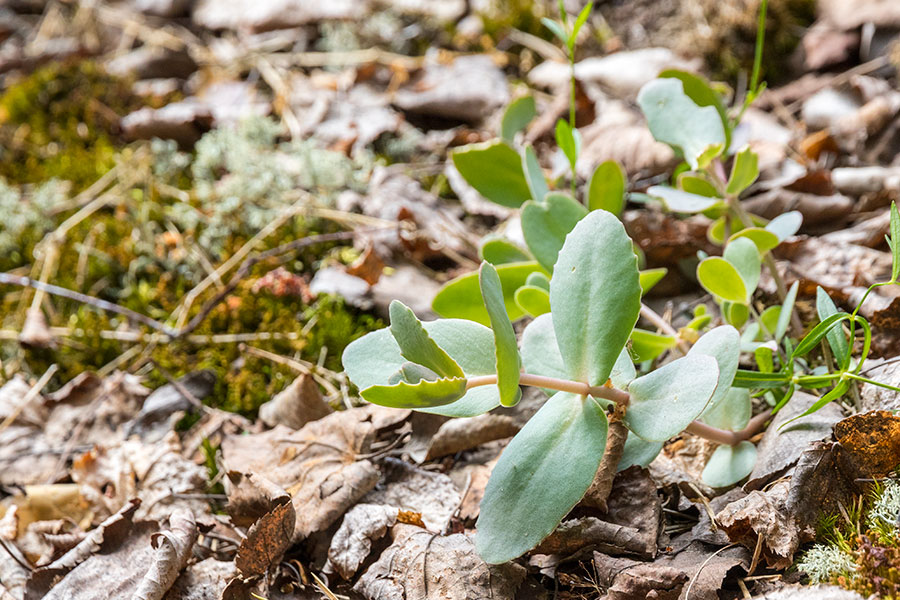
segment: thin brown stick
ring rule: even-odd
[[[38,381],[30,388],[21,401],[0,424],[0,433],[11,425],[33,399],[37,397],[47,384],[58,369],[57,364],[52,364],[44,373]]]

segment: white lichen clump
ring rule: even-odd
[[[884,489],[873,504],[868,514],[868,523],[869,527],[875,529],[886,525],[895,529],[897,528],[898,515],[900,515],[900,483],[892,479],[887,479],[884,483]]]
[[[804,554],[802,560],[797,563],[798,570],[805,572],[810,578],[812,584],[816,584],[828,582],[838,575],[855,572],[857,567],[852,555],[836,546],[824,544],[817,544]]]

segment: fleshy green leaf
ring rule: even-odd
[[[479,276],[481,291],[486,309],[489,315],[494,336],[496,361],[497,385],[500,395],[500,401],[503,406],[513,406],[519,401],[521,394],[519,386],[520,362],[515,332],[507,315],[505,307],[501,282],[495,267],[489,263],[483,262],[480,269]]]
[[[389,306],[390,318],[390,330],[401,351],[401,355],[409,361],[422,365],[433,371],[443,378],[461,378],[464,374],[461,368],[428,334],[412,310],[399,301],[393,300]]]
[[[635,435],[633,432],[629,432],[624,447],[622,456],[617,467],[617,472],[635,465],[646,467],[655,459],[664,446],[664,442],[648,442]]]
[[[739,364],[740,354],[740,335],[736,328],[729,325],[724,325],[715,328],[700,337],[690,350],[687,356],[700,355],[712,356],[716,360],[719,372],[716,391],[710,400],[710,408],[724,398],[730,388]]]
[[[661,442],[681,432],[704,411],[716,388],[718,377],[718,367],[715,359],[706,355],[685,356],[632,381],[627,388],[632,397],[623,421],[630,430],[645,440]]]
[[[625,203],[625,174],[620,165],[615,160],[609,160],[598,165],[591,177],[588,186],[588,206],[591,211],[599,209],[606,210],[618,216],[622,213]]]
[[[712,106],[700,107],[685,94],[683,83],[679,79],[664,78],[653,80],[644,85],[637,98],[638,103],[646,117],[651,131],[656,139],[679,149],[692,169],[698,169],[701,160],[710,158],[709,147],[718,147],[717,154],[725,149],[726,139],[723,123],[716,108]]]
[[[679,174],[677,178],[678,189],[688,193],[710,198],[719,198],[719,193],[715,186],[704,177],[697,173],[692,171]]]
[[[481,298],[477,272],[473,271],[450,281],[442,287],[432,302],[432,309],[439,315],[449,318],[467,319],[486,325],[490,322],[488,313],[485,309]],[[525,283],[529,275],[536,272],[546,274],[537,262],[498,264],[497,270],[501,280],[508,315],[513,322],[525,315],[516,303],[514,297],[515,291]]]
[[[549,293],[550,288],[549,281],[550,281],[548,276],[541,272],[536,272],[529,274],[526,280],[526,285],[531,286],[539,287],[545,290]]]
[[[722,257],[709,257],[700,262],[697,268],[697,278],[702,287],[719,299],[725,300],[739,304],[747,304],[749,297],[746,285],[735,267]]]
[[[557,144],[560,149],[566,157],[570,165],[574,165],[577,160],[578,154],[578,150],[576,140],[574,136],[573,131],[568,122],[563,119],[559,119],[556,124],[555,131],[555,136]]]
[[[764,373],[757,371],[753,371],[738,369],[732,384],[734,387],[738,387],[752,389],[768,389],[786,386],[791,381],[791,376],[786,373]]]
[[[401,381],[393,385],[385,386],[376,385],[361,390],[360,395],[367,401],[371,403],[394,408],[409,409],[435,408],[453,403],[461,399],[466,393],[466,378],[443,378],[434,381],[422,380],[415,384]]]
[[[658,78],[676,78],[682,82],[685,94],[696,104],[701,107],[708,106],[714,106],[723,124],[726,137],[726,147],[730,144],[729,120],[726,108],[721,95],[715,90],[705,78],[695,74],[679,70],[669,69],[659,73]]]
[[[568,48],[569,37],[563,28],[561,24],[548,18],[545,17],[541,19],[541,23],[546,27]]]
[[[524,262],[532,260],[532,257],[524,250],[509,240],[498,236],[487,236],[482,241],[479,251],[480,258],[495,265],[519,262]]]
[[[735,155],[734,165],[726,188],[726,193],[733,196],[737,196],[751,185],[757,178],[759,174],[758,163],[758,156],[747,145]]]
[[[512,208],[517,208],[532,196],[522,166],[522,159],[513,148],[501,140],[496,140],[490,142],[468,145],[452,153],[452,159],[455,166],[467,183],[477,190],[485,198],[500,205]]]
[[[532,199],[538,202],[542,202],[549,191],[544,173],[539,164],[533,147],[529,145],[523,149],[521,161],[523,170],[530,193]]]
[[[400,382],[406,382],[412,384],[418,383],[423,380],[428,381],[436,381],[441,378],[438,374],[424,366],[410,362],[405,362],[398,371],[393,374],[389,380],[389,385],[393,385]]]
[[[454,359],[467,377],[495,374],[495,356],[493,331],[472,321],[453,319],[426,322],[422,324],[432,339]],[[360,389],[390,385],[392,375],[402,368],[405,361],[389,328],[384,328],[368,334],[350,343],[345,350],[342,357],[343,366],[350,380]],[[495,385],[472,388],[462,399],[454,403],[425,411],[451,416],[476,416],[499,406],[499,395]]]
[[[535,317],[550,312],[549,292],[545,289],[540,287],[526,285],[515,291],[515,300],[519,307],[529,315]]]
[[[643,295],[647,293],[653,287],[665,276],[668,271],[665,267],[660,268],[646,269],[639,272],[639,281],[641,289]]]
[[[593,0],[592,0],[584,6],[574,22],[572,32],[567,45],[570,50],[574,47],[574,44],[577,39],[577,36],[580,30],[587,20],[593,8]]]
[[[845,370],[849,364],[849,355],[850,357],[849,345],[841,327],[835,327],[826,333],[826,338],[838,365]],[[817,296],[816,303],[819,320],[822,321],[831,316],[839,313],[839,311],[826,291],[822,287],[817,287]]]
[[[612,213],[599,210],[591,212],[579,222],[568,236],[560,253],[550,285],[550,297],[554,327],[560,352],[572,378],[594,385],[602,385],[607,379],[637,320],[640,309],[640,290],[637,260],[632,248],[632,243],[622,224]]]
[[[531,96],[523,96],[510,103],[506,109],[503,116],[501,126],[501,137],[509,143],[513,142],[516,134],[526,128],[536,115],[536,107],[534,98]]]
[[[523,364],[527,373],[549,377],[564,379],[569,376],[558,348],[551,315],[545,314],[537,317],[526,327],[522,335],[521,352]]]
[[[635,328],[631,334],[631,350],[634,355],[637,362],[642,362],[655,359],[669,349],[675,346],[677,342],[675,336],[661,334],[641,329]]]
[[[774,233],[766,229],[757,227],[750,227],[741,230],[733,234],[729,239],[729,244],[739,238],[746,238],[750,240],[757,246],[757,250],[761,255],[776,247],[780,242],[778,236]]]
[[[739,329],[744,326],[749,318],[749,307],[745,304],[729,302],[723,302],[722,311],[727,323]]]
[[[476,548],[481,557],[490,564],[498,564],[514,559],[533,548],[555,529],[564,516],[578,503],[593,480],[605,450],[608,425],[605,413],[593,399],[561,392],[549,399],[513,439],[501,455],[486,487],[477,523]]]
[[[712,243],[718,245],[724,245],[725,241],[725,237],[727,217],[723,215],[714,220],[707,229],[707,239]]]
[[[743,441],[734,446],[723,445],[718,447],[710,458],[702,474],[702,481],[713,488],[722,488],[734,485],[749,475],[752,471],[756,462],[757,452],[756,448],[751,442]]]
[[[666,186],[652,186],[646,191],[650,196],[658,198],[662,201],[671,212],[690,214],[699,213],[723,205],[723,201],[719,198],[712,198],[691,193]]]
[[[798,211],[790,211],[775,218],[768,223],[765,228],[778,236],[779,240],[783,242],[790,237],[796,234],[802,224],[802,214]]]
[[[755,290],[761,273],[761,260],[755,244],[747,238],[738,238],[727,245],[723,253],[723,258],[734,266],[744,283],[747,293],[747,297],[745,303],[749,302],[750,298]]]
[[[740,388],[726,388],[726,392],[718,403],[710,404],[702,415],[700,420],[713,427],[734,431],[739,431],[746,427],[751,417],[752,408],[749,390]]]
[[[637,373],[628,348],[627,347],[622,350],[613,367],[609,378],[612,384],[619,389],[626,389],[629,383],[636,378]]]
[[[567,235],[588,212],[581,204],[565,194],[554,192],[546,196],[546,200],[540,203],[532,201],[525,203],[521,213],[521,226],[525,240],[531,252],[546,270],[552,271]]]
[[[891,282],[897,282],[900,275],[900,213],[897,208],[896,203],[892,201],[890,212],[890,233],[892,257],[892,271]]]
[[[799,287],[799,281],[795,281],[787,293],[779,315],[774,334],[775,341],[779,343],[787,331],[796,299]]]

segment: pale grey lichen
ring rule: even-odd
[[[28,230],[33,230],[34,235],[39,237],[53,228],[55,224],[52,215],[68,201],[70,184],[54,179],[36,186],[16,186],[8,184],[4,179],[0,178],[0,255],[6,255],[21,247],[20,236]]]
[[[836,545],[824,544],[816,544],[804,554],[802,559],[796,565],[799,570],[804,572],[810,577],[811,583],[816,584],[829,582],[836,576],[853,573],[857,567],[853,556]]]
[[[873,529],[877,529],[882,528],[886,525],[897,529],[898,516],[900,516],[900,483],[893,479],[888,479],[884,481],[884,487],[873,503],[868,514],[868,526]]]

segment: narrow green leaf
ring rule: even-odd
[[[401,351],[401,355],[409,361],[426,367],[444,378],[460,378],[464,376],[463,370],[428,334],[412,310],[399,301],[393,300],[389,307],[391,333],[395,339]]]
[[[694,355],[678,359],[632,381],[627,387],[632,399],[622,422],[631,430],[646,441],[664,441],[681,432],[704,411],[716,388],[718,377],[718,368],[715,358],[705,355]]]
[[[625,189],[626,185],[624,172],[620,165],[614,160],[608,160],[598,165],[591,176],[588,186],[588,208],[593,211],[599,209],[606,210],[618,216],[622,213],[625,203]]]
[[[798,211],[791,211],[780,215],[772,220],[766,225],[765,229],[775,234],[781,242],[796,234],[802,224],[802,214]]]
[[[515,300],[519,307],[530,316],[535,317],[550,312],[549,292],[545,289],[540,287],[526,285],[515,291]]]
[[[637,362],[642,362],[655,359],[669,349],[675,346],[677,342],[675,336],[661,334],[637,328],[631,332],[631,350]]]
[[[501,124],[501,137],[508,143],[513,143],[516,134],[525,129],[537,114],[535,102],[533,96],[523,96],[511,102],[507,107],[504,113]]]
[[[594,385],[602,385],[607,379],[637,320],[640,309],[640,290],[637,260],[632,248],[632,242],[621,223],[612,213],[599,210],[591,212],[579,222],[567,237],[558,258],[550,286],[550,297],[554,327],[560,352],[572,378]]]
[[[711,402],[699,420],[711,426],[726,430],[739,431],[746,427],[751,417],[752,405],[749,390],[744,388],[727,388],[721,400],[714,404]]]
[[[678,79],[663,78],[653,80],[643,86],[637,98],[638,104],[646,116],[650,130],[656,139],[680,150],[692,169],[698,169],[701,160],[710,158],[709,147],[718,147],[718,153],[724,148],[726,141],[725,130],[717,109],[711,106],[700,107],[684,93],[684,84]]]
[[[541,19],[541,23],[549,29],[567,48],[569,43],[569,37],[563,28],[561,24],[548,18],[545,17]]]
[[[435,342],[457,362],[467,377],[495,374],[495,355],[493,333],[490,329],[471,321],[454,319],[447,319],[422,323],[425,329]],[[342,362],[350,381],[360,389],[391,385],[392,375],[402,368],[405,361],[389,328],[384,328],[368,334],[350,343],[343,353]],[[499,394],[495,385],[472,388],[461,399],[453,403],[424,411],[456,417],[476,416],[499,406]]]
[[[753,371],[738,369],[732,384],[734,387],[738,387],[752,389],[768,389],[782,387],[788,384],[791,379],[791,375],[784,373],[762,373],[757,371]]]
[[[840,380],[836,386],[818,400],[803,413],[794,417],[781,425],[778,429],[782,429],[794,421],[803,417],[813,414],[831,402],[839,398],[848,391],[850,384],[850,380]]]
[[[778,344],[787,331],[799,288],[799,281],[795,281],[787,293],[781,309],[775,330],[775,340]]]
[[[568,46],[570,51],[574,44],[577,39],[577,36],[580,30],[587,20],[593,8],[593,0],[591,0],[581,10],[574,23]]]
[[[534,259],[527,252],[509,240],[505,238],[497,236],[487,236],[482,240],[479,250],[479,255],[481,259],[496,265],[519,262],[526,262]]]
[[[521,225],[524,237],[530,251],[545,269],[552,272],[567,235],[588,212],[586,208],[566,194],[555,192],[547,195],[544,202],[528,201],[523,207],[521,214]]]
[[[900,243],[897,242],[900,240],[900,213],[897,208],[896,203],[892,201],[890,212],[890,230],[892,258],[892,271],[891,282],[896,283],[900,274]]]
[[[733,234],[728,240],[729,244],[739,238],[746,238],[752,241],[756,245],[758,252],[762,255],[774,248],[780,243],[778,236],[774,233],[766,229],[757,227],[747,227]]]
[[[646,191],[650,196],[661,199],[670,211],[678,213],[691,214],[699,213],[720,206],[724,206],[723,201],[719,198],[711,198],[694,194],[666,186],[652,186]]]
[[[383,406],[405,409],[415,409],[432,408],[450,404],[462,398],[466,393],[466,378],[441,378],[434,381],[422,380],[417,383],[409,383],[402,381],[393,385],[383,386],[374,386],[361,390],[360,394],[366,401]]]
[[[846,313],[838,313],[827,317],[818,324],[805,336],[794,350],[791,356],[792,359],[803,356],[812,350],[821,340],[826,334],[844,320],[848,320],[852,317]]]
[[[554,530],[561,520],[580,500],[592,482],[604,453],[608,426],[605,413],[594,400],[561,391],[549,399],[513,439],[501,455],[486,487],[477,523],[476,548],[481,557],[490,564],[498,564],[512,560],[532,549]]]
[[[751,442],[743,441],[734,446],[723,445],[718,447],[710,458],[701,476],[703,482],[713,488],[722,488],[731,486],[741,481],[751,473],[755,465],[757,454],[757,449]]]
[[[735,156],[734,165],[727,184],[726,193],[732,196],[737,196],[755,182],[759,174],[757,154],[750,149],[749,146],[744,146]]]
[[[467,145],[453,152],[451,156],[455,166],[467,183],[477,190],[485,198],[500,205],[512,208],[518,208],[524,202],[531,198],[531,193],[523,170],[521,157],[511,146],[501,140],[495,140],[490,142]]]
[[[563,119],[558,119],[555,128],[555,136],[557,145],[566,157],[570,165],[574,165],[577,160],[578,152],[576,141],[573,133],[573,129],[569,126],[568,122]]]
[[[489,324],[490,320],[481,298],[477,272],[473,271],[452,280],[443,286],[432,302],[432,308],[438,315],[449,318],[468,319],[485,325]],[[507,310],[510,320],[515,321],[525,315],[516,303],[514,297],[515,291],[525,283],[529,275],[536,272],[546,274],[537,262],[498,264],[497,270],[501,280]]]
[[[748,303],[758,283],[761,272],[761,260],[755,244],[747,238],[738,238],[727,245],[723,253],[723,258],[733,265],[744,282],[747,294],[744,304]]]
[[[850,352],[847,340],[841,327],[836,327],[826,332],[826,338],[839,368],[843,370],[847,369],[849,365]],[[826,291],[822,288],[817,286],[817,296],[816,303],[818,316],[821,321],[840,312]]]
[[[697,278],[702,287],[719,299],[725,300],[739,304],[748,304],[749,296],[746,285],[735,267],[722,257],[709,257],[700,262],[697,268]]]
[[[678,175],[677,180],[677,188],[687,193],[709,198],[720,198],[720,194],[714,185],[703,175],[693,171],[687,171]]]
[[[716,360],[719,372],[716,391],[710,400],[710,407],[724,399],[730,388],[739,364],[740,354],[740,335],[736,328],[729,325],[724,325],[715,328],[705,334],[698,339],[688,352],[688,356],[697,355],[704,355],[711,356]]]
[[[486,309],[489,315],[494,335],[496,362],[497,384],[500,395],[500,401],[503,406],[513,406],[519,401],[521,394],[519,387],[520,363],[516,336],[506,311],[501,282],[495,266],[483,261],[479,273],[479,278],[482,295]]]
[[[661,267],[663,268],[657,268],[641,270],[639,273],[639,281],[642,293],[643,296],[658,283],[668,272],[667,268]]]
[[[521,161],[527,184],[530,191],[531,198],[537,202],[543,202],[549,190],[544,174],[537,159],[533,146],[528,145],[522,151]]]

